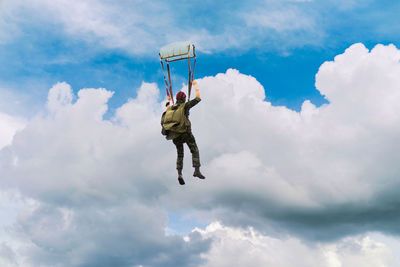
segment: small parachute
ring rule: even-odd
[[[188,73],[189,71],[188,80],[188,96],[187,101],[191,100],[190,99],[191,90],[194,73],[196,61],[195,46],[189,42],[176,42],[165,46],[161,48],[159,53],[160,59],[161,64],[164,75],[164,79],[166,87],[167,95],[171,97],[173,104],[174,102],[171,80],[171,76],[169,64],[171,62],[182,60],[188,60]],[[165,63],[167,67],[168,77],[168,81],[166,77],[164,65]],[[194,58],[193,68],[190,60]]]

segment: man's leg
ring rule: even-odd
[[[197,177],[201,179],[202,179],[206,178],[201,174],[200,169],[201,163],[200,165],[200,160],[199,151],[194,137],[192,133],[188,133],[188,135],[186,141],[187,145],[188,145],[190,150],[192,154],[192,164],[195,169],[193,176]]]
[[[182,173],[183,165],[184,151],[183,144],[179,138],[177,138],[172,140],[175,145],[177,150],[177,157],[176,166],[178,173],[178,180],[181,185],[184,185],[185,183],[183,179]]]

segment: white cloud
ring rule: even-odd
[[[281,50],[290,47],[298,47],[307,44],[317,44],[321,39],[321,29],[317,29],[315,22],[315,16],[303,11],[296,3],[284,2],[280,4],[262,3],[251,5],[241,4],[235,9],[223,3],[217,4],[213,3],[203,7],[217,13],[209,15],[216,17],[205,18],[202,12],[197,13],[198,3],[194,2],[188,5],[184,5],[177,3],[166,3],[162,1],[128,1],[114,2],[99,0],[72,1],[62,0],[45,0],[13,1],[5,0],[4,7],[8,15],[8,22],[4,32],[10,34],[15,30],[9,31],[8,25],[24,28],[24,25],[46,29],[50,26],[70,37],[111,49],[119,49],[135,55],[145,55],[154,54],[159,48],[167,43],[179,40],[189,40],[195,42],[198,49],[204,51],[222,51],[233,48],[243,51],[262,46],[263,51],[268,47],[272,50]],[[208,19],[217,20],[211,27]]]
[[[68,83],[59,83],[50,88],[46,113],[37,115],[14,138],[12,144],[1,151],[1,188],[17,187],[23,197],[32,198],[36,204],[19,215],[12,228],[15,235],[28,245],[16,252],[32,265],[55,264],[62,254],[65,266],[75,266],[86,262],[97,264],[96,259],[112,264],[163,266],[199,265],[201,252],[216,261],[221,250],[234,251],[250,242],[242,239],[243,233],[234,229],[252,226],[266,245],[272,242],[271,251],[278,247],[304,251],[312,260],[315,255],[329,261],[333,267],[339,262],[344,266],[365,261],[386,264],[386,247],[363,236],[355,238],[356,233],[374,231],[396,232],[398,216],[399,134],[400,126],[399,50],[393,46],[378,46],[369,52],[362,44],[355,44],[332,62],[323,63],[316,77],[316,86],[331,102],[318,108],[306,100],[300,112],[266,103],[264,88],[256,79],[231,69],[224,73],[198,80],[202,100],[191,112],[194,134],[197,139],[206,180],[191,179],[190,155],[186,154],[184,173],[187,183],[184,187],[178,185],[175,170],[175,147],[160,135],[160,118],[163,108],[156,84],[142,83],[137,96],[121,106],[110,121],[103,118],[113,93],[105,89],[86,88],[79,91],[76,100]],[[194,232],[187,243],[179,236],[165,235],[168,210],[194,215],[203,222],[221,221],[223,236],[230,240],[237,235],[229,248],[212,233],[213,245],[221,243],[219,248],[207,254],[209,242]],[[303,237],[311,242],[339,238],[347,235],[355,237],[329,246],[322,246],[326,253],[303,244]],[[254,260],[263,261],[260,244],[255,251]],[[288,234],[288,239],[273,239],[271,233]],[[348,247],[358,247],[354,259]],[[372,257],[362,254],[364,248]],[[132,249],[127,251],[117,243]],[[277,262],[284,256],[277,254]],[[51,228],[51,233],[42,230]]]
[[[203,238],[207,238],[212,240],[211,250],[202,256],[208,260],[203,266],[211,267],[216,266],[263,266],[267,267],[272,266],[288,267],[292,266],[317,267],[343,267],[362,266],[366,267],[387,266],[391,266],[394,251],[384,244],[371,239],[368,235],[346,238],[333,243],[321,243],[310,246],[298,239],[292,237],[280,238],[264,235],[251,227],[246,229],[227,227],[217,222],[210,224],[205,230],[197,229],[193,230],[200,233]]]
[[[56,22],[60,22],[68,34],[80,37],[88,41],[99,41],[107,47],[116,48],[121,48],[128,51],[136,53],[146,52],[149,45],[154,46],[159,39],[156,34],[157,29],[162,27],[163,23],[168,22],[168,16],[160,12],[161,7],[154,9],[154,4],[149,4],[137,2],[133,6],[130,4],[112,4],[104,1],[92,0],[74,2],[62,0],[55,1],[42,0],[38,1],[33,1],[34,8],[40,9],[44,8],[48,10],[48,16]],[[158,20],[150,20],[151,17],[157,15]],[[140,27],[144,25],[151,29],[149,32],[145,27]]]
[[[26,124],[26,120],[19,116],[14,115],[10,115],[11,109],[7,108],[14,104],[18,104],[15,96],[11,96],[8,90],[5,89],[0,86],[0,91],[2,94],[2,99],[0,102],[0,107],[2,108],[2,112],[0,112],[0,150],[6,146],[11,144],[14,136],[16,132],[22,130]]]
[[[168,20],[169,15],[163,15],[163,8],[164,4],[155,5],[151,3],[141,2],[137,2],[133,5],[130,3],[108,3],[107,1],[89,0],[74,2],[62,0],[51,1],[47,0],[12,1],[4,0],[3,7],[3,13],[7,14],[8,22],[7,24],[0,22],[0,26],[4,25],[5,30],[2,33],[11,35],[14,30],[7,26],[10,25],[18,29],[17,25],[23,28],[26,24],[43,28],[49,25],[53,26],[69,35],[91,43],[101,44],[108,48],[113,48],[122,49],[137,54],[148,52],[147,47],[153,47],[160,39],[156,37],[156,32],[162,29],[165,24]],[[157,20],[148,18],[157,17]]]
[[[14,252],[7,244],[3,243],[1,244],[0,245],[0,262],[1,266],[8,267],[13,267],[18,266],[16,260],[16,256]]]
[[[35,207],[22,213],[13,227],[12,233],[16,239],[21,241],[15,252],[18,257],[18,262],[23,266],[36,266],[40,265],[53,266],[133,266],[142,264],[146,266],[196,266],[200,259],[196,252],[204,252],[208,246],[208,241],[197,238],[195,234],[191,235],[192,240],[188,242],[184,241],[182,237],[176,236],[165,236],[164,227],[166,218],[163,211],[153,207],[148,207],[136,203],[126,202],[118,205],[92,207],[88,209],[86,205],[82,203],[84,207],[76,208],[51,207],[40,203]]]
[[[13,13],[15,9],[15,4],[11,1],[2,0],[1,2],[0,0],[0,45],[6,43],[19,33],[19,29],[15,23],[10,22],[10,18],[13,17]]]
[[[0,136],[0,149],[6,146],[6,145],[10,145],[14,136],[17,131],[23,129],[25,123],[22,119],[14,117],[11,116],[3,113],[0,113],[0,129],[1,127]]]
[[[313,18],[301,13],[300,9],[296,9],[292,9],[280,10],[258,10],[251,14],[247,14],[244,16],[248,26],[253,27],[257,27],[270,28],[275,30],[279,32],[289,30],[314,30],[316,26]]]
[[[48,94],[48,101],[47,105],[49,110],[56,113],[59,110],[66,106],[70,106],[72,103],[73,98],[73,94],[72,90],[70,86],[64,82],[65,83],[58,83],[54,86],[50,90]]]

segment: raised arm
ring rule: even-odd
[[[189,113],[189,109],[196,105],[197,104],[201,101],[200,96],[199,90],[197,84],[196,80],[191,83],[195,86],[196,94],[196,98],[193,99],[187,102],[185,108],[187,116]]]
[[[198,82],[194,81],[191,83],[195,86],[196,96],[198,98],[200,98],[200,94],[197,83]]]

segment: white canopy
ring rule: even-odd
[[[172,61],[176,60],[185,59],[189,57],[191,58],[195,56],[194,51],[194,45],[188,42],[175,42],[161,48],[160,51],[160,58],[168,61]]]

